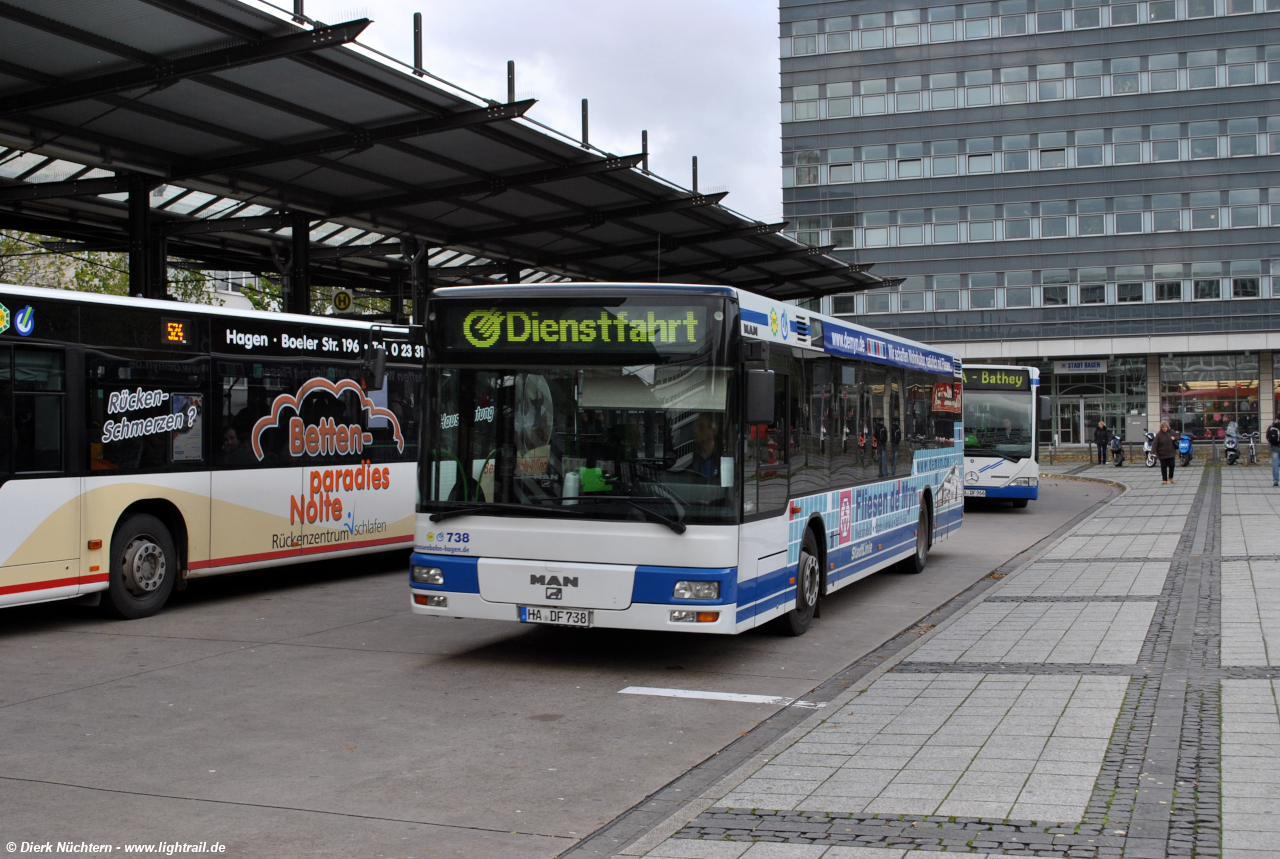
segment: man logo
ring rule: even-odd
[[[558,587],[548,587],[546,590],[546,599],[553,600],[563,600],[562,589]]]
[[[463,333],[467,341],[478,348],[487,348],[494,345],[501,336],[501,325],[503,314],[495,310],[476,310],[467,315],[463,323]]]
[[[554,575],[550,576],[530,574],[530,585],[537,585],[559,587],[578,587],[578,577],[558,576]]]

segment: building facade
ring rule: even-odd
[[[1025,363],[1039,366],[1053,410],[1040,427],[1042,442],[1086,442],[1100,418],[1116,431],[1140,415],[1154,428],[1162,417],[1200,438],[1220,438],[1232,420],[1244,431],[1264,429],[1276,412],[1280,349],[1280,0],[1153,0],[1099,5],[1098,0],[1017,0],[941,5],[782,0],[782,180],[786,216],[798,238],[905,280],[890,290],[824,299],[826,312],[958,351],[968,363]]]

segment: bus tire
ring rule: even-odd
[[[144,513],[130,517],[117,527],[111,542],[109,585],[101,606],[108,615],[128,619],[142,618],[155,614],[163,607],[172,592],[179,571],[178,556],[174,542],[166,526],[156,517]]]
[[[1028,506],[1029,500],[1024,498],[1017,499],[1012,499],[1012,506],[1017,509],[1023,509]]]
[[[806,528],[801,546],[796,578],[796,607],[780,619],[782,631],[789,636],[800,636],[807,632],[813,620],[822,585],[821,556],[812,530]]]
[[[899,567],[900,571],[910,574],[920,574],[925,568],[932,539],[932,512],[930,503],[926,498],[920,505],[918,522],[916,532],[916,541],[915,550],[911,556],[901,562]]]

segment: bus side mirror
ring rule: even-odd
[[[1043,418],[1049,415],[1051,410],[1051,401],[1049,396],[1039,396],[1039,409],[1038,413],[1041,418]]]
[[[365,349],[361,364],[360,375],[360,381],[365,390],[381,390],[385,384],[387,355],[384,348],[371,345]]]
[[[746,421],[748,425],[775,423],[775,373],[771,370],[747,370]]]

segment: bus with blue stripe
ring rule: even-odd
[[[433,292],[427,311],[428,342],[415,540],[410,576],[411,608],[417,614],[557,625],[733,634],[771,622],[797,636],[809,628],[822,597],[889,566],[919,573],[933,544],[962,525],[961,364],[956,355],[733,288],[695,285],[560,284],[443,288]]]
[[[1044,399],[1040,397],[1039,371],[1036,367],[1004,365],[964,366],[964,493],[966,498],[1006,500],[1022,509],[1038,496],[1038,423]]]

